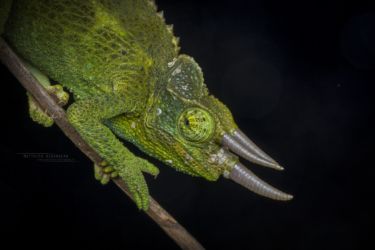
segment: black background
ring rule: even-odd
[[[153,196],[208,249],[365,249],[365,245],[371,241],[370,229],[374,227],[374,208],[371,203],[374,198],[374,129],[375,37],[375,10],[372,4],[361,1],[232,1],[158,1],[159,8],[164,10],[167,22],[174,24],[176,35],[181,37],[182,52],[193,56],[204,70],[205,79],[210,91],[230,107],[240,127],[260,146],[287,169],[282,173],[247,164],[251,169],[268,182],[295,195],[295,199],[287,204],[262,198],[225,179],[213,183],[181,174],[156,162],[162,171],[157,179],[146,177]],[[103,187],[94,180],[90,161],[70,142],[56,126],[46,129],[32,122],[28,117],[25,91],[5,67],[1,65],[1,116],[0,225],[2,245],[8,242],[14,245],[25,243],[30,247],[64,246],[71,248],[78,244],[97,249],[140,249],[145,248],[176,249],[176,245],[143,213],[137,210],[134,204],[112,184]],[[66,155],[75,162],[42,162],[36,159],[27,159],[23,153],[38,153],[42,152]]]

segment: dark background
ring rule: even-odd
[[[213,183],[181,174],[156,162],[162,172],[156,180],[147,176],[151,194],[208,249],[363,249],[371,240],[370,230],[374,228],[374,208],[371,203],[374,198],[374,132],[375,14],[374,6],[362,1],[233,1],[157,1],[160,8],[164,10],[167,22],[174,24],[176,35],[181,37],[182,52],[193,56],[204,70],[205,79],[210,91],[228,105],[241,128],[260,146],[287,169],[282,173],[247,164],[259,176],[279,188],[295,195],[295,199],[287,203],[277,202],[262,198],[225,179]],[[30,247],[64,246],[70,248],[80,244],[92,249],[133,249],[137,248],[176,249],[176,245],[143,213],[138,211],[134,204],[112,184],[103,187],[94,180],[91,163],[63,134],[56,126],[45,130],[28,118],[25,91],[4,66],[0,65],[2,86],[0,102],[1,114],[0,227],[3,246],[7,241],[15,246],[25,242]],[[29,159],[25,153],[46,153],[65,155],[72,162],[44,162],[39,159]]]

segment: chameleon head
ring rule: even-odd
[[[239,162],[239,156],[252,162],[263,166],[281,170],[283,169],[279,164],[261,150],[243,133],[237,127],[228,108],[216,98],[209,94],[204,82],[202,72],[199,66],[192,58],[182,54],[178,58],[168,64],[168,72],[159,80],[163,81],[162,86],[152,99],[152,103],[144,116],[145,132],[149,145],[145,151],[180,171],[193,175],[203,177],[209,180],[216,180],[221,175],[238,183],[256,193],[277,200],[291,200],[292,196],[280,191],[261,180],[252,172]]]

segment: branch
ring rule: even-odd
[[[101,157],[86,143],[68,121],[64,110],[57,104],[52,96],[48,94],[45,90],[32,75],[25,66],[22,61],[13,51],[4,40],[0,37],[0,59],[8,68],[24,87],[35,99],[44,110],[53,118],[55,122],[69,139],[91,160],[98,165],[102,161]],[[166,233],[171,238],[183,249],[204,249],[202,245],[182,226],[150,196],[150,204],[149,208],[146,212],[148,216],[156,222]],[[118,187],[127,195],[132,199],[132,198],[125,184],[121,179],[118,178],[113,180]]]

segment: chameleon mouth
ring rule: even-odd
[[[278,163],[265,153],[250,140],[241,130],[237,129],[230,134],[228,133],[224,134],[221,142],[224,148],[228,149],[239,156],[256,164],[278,170],[284,170]],[[233,165],[229,171],[224,172],[224,177],[228,178],[257,194],[276,200],[286,201],[290,200],[294,197],[275,188],[263,181],[252,172],[239,162],[238,162]],[[229,154],[229,152],[225,151]]]

